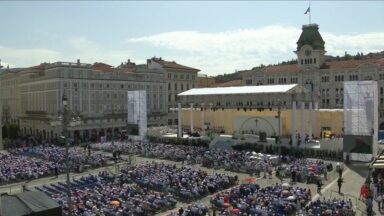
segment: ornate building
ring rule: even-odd
[[[53,138],[61,135],[62,127],[59,123],[58,117],[62,111],[61,99],[63,94],[67,95],[69,108],[73,111],[75,116],[80,116],[82,124],[70,128],[71,136],[86,139],[94,139],[99,135],[109,134],[113,129],[117,132],[125,128],[127,116],[127,90],[146,90],[147,94],[148,125],[163,125],[177,121],[169,108],[173,105],[172,95],[178,93],[177,86],[182,91],[192,88],[196,85],[197,70],[176,63],[163,60],[159,58],[152,58],[142,65],[137,65],[129,60],[117,67],[101,63],[88,64],[77,62],[64,62],[46,63],[33,67],[14,70],[4,69],[0,76],[0,85],[1,91],[0,98],[2,103],[3,121],[18,124],[22,134],[31,134],[40,136],[44,138]]]
[[[343,95],[343,81],[368,80],[375,80],[378,82],[379,102],[379,128],[384,131],[384,58],[380,57],[375,57],[358,60],[334,61],[327,61],[325,54],[325,43],[319,32],[319,28],[317,24],[311,24],[302,26],[302,32],[297,42],[297,49],[294,51],[297,55],[297,64],[261,67],[257,67],[250,70],[242,71],[243,85],[272,85],[297,83],[307,88],[311,93],[304,100],[318,102],[319,108],[332,109],[342,109],[344,104]]]

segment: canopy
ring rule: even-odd
[[[44,193],[39,191],[29,191],[31,192],[26,192],[14,195],[2,194],[1,197],[1,207],[2,205],[0,216],[20,216],[24,215],[37,216],[62,216],[62,211],[61,206],[48,196]]]
[[[285,85],[268,85],[250,86],[246,86],[226,87],[204,88],[194,88],[178,94],[178,96],[187,96],[208,95],[218,95],[239,94],[251,94],[272,93],[286,93],[298,86],[298,84],[289,84]]]

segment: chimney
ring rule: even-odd
[[[77,65],[80,65],[80,59],[77,59]]]

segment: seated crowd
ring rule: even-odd
[[[330,169],[331,164],[326,164],[321,161],[314,161],[306,159],[297,159],[293,157],[286,156],[281,158],[275,155],[270,155],[252,152],[238,151],[218,149],[209,149],[202,147],[175,145],[171,145],[156,143],[148,143],[116,142],[113,145],[109,142],[104,143],[92,144],[92,148],[108,151],[119,151],[126,154],[134,154],[142,156],[166,159],[176,161],[184,161],[188,164],[193,164],[197,163],[207,167],[222,168],[229,171],[242,172],[260,175],[261,172],[267,173],[271,175],[273,168],[284,162],[286,168],[277,174],[283,177],[290,177],[293,172],[295,180],[299,181],[303,181],[312,174],[319,175],[323,173],[326,179],[327,173]]]
[[[334,198],[335,199],[329,200],[331,199],[327,200],[326,201],[325,196],[322,201],[319,199],[314,202],[308,203],[310,204],[306,206],[301,208],[301,209],[298,213],[299,216],[315,216],[319,215],[324,216],[332,216],[336,215],[341,216],[352,216],[356,215],[356,213],[353,209],[353,205],[351,199],[347,201]]]
[[[110,142],[93,144],[92,143],[92,148],[107,151],[119,151],[125,154],[131,154],[138,155],[146,157],[160,158],[175,161],[182,161],[186,160],[188,154],[193,157],[196,163],[200,159],[206,150],[206,148],[202,147],[191,146],[175,145],[170,145],[158,143],[154,144],[155,143],[144,143],[120,142],[116,142],[112,145]],[[192,159],[190,162],[193,163]]]
[[[73,215],[119,215],[136,216],[153,215],[158,212],[173,209],[177,202],[169,195],[130,185],[130,180],[121,174],[117,175],[105,172],[102,172],[97,175],[90,175],[79,180],[74,180],[72,184],[72,206]],[[37,189],[46,193],[52,197],[57,202],[63,206],[63,211],[64,215],[68,215],[68,206],[66,192],[66,183],[50,184],[49,186],[37,187]]]
[[[298,187],[294,187],[278,184],[262,188],[256,184],[243,184],[228,191],[217,193],[211,201],[214,208],[218,210],[220,215],[226,215],[225,212],[231,212],[232,214],[247,215],[255,215],[259,216],[264,215],[290,215],[295,213],[301,206],[305,206],[311,198],[311,192],[307,189]]]
[[[237,180],[237,176],[230,176],[219,174],[209,175],[204,171],[183,167],[179,168],[174,165],[170,165],[154,163],[146,163],[148,164],[127,168],[122,170],[129,178],[140,186],[149,188],[158,191],[165,191],[171,193],[180,200],[188,202],[194,200],[199,199],[207,195],[230,187],[236,184]]]
[[[327,173],[333,169],[331,162],[327,164],[320,160],[299,159],[286,157],[284,160],[287,162],[282,165],[276,168],[276,173],[277,177],[284,178],[291,178],[293,182],[299,182],[316,183],[319,176],[324,175],[324,179],[327,180]]]
[[[65,164],[65,148],[63,147],[44,145],[29,147],[16,148],[9,151],[14,154],[41,158],[45,160],[54,162],[60,164]],[[84,168],[93,167],[91,168],[105,166],[107,159],[104,155],[100,154],[88,154],[87,151],[80,148],[71,148],[69,151],[69,158],[71,169],[77,171],[82,171]]]
[[[63,166],[57,165],[53,162],[25,156],[9,154],[10,153],[0,153],[0,184],[4,184],[11,183],[19,181],[36,179],[42,177],[54,174],[54,169],[56,165],[59,170],[63,170]]]

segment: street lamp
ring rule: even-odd
[[[68,108],[68,100],[65,94],[63,94],[62,99],[63,110],[62,117],[60,115],[59,120],[60,120],[63,127],[63,136],[65,144],[65,148],[66,170],[66,177],[67,189],[68,215],[72,215],[72,209],[71,192],[70,175],[69,154],[69,144],[68,139],[69,135],[68,128],[70,126],[76,126],[80,124],[81,123],[81,119],[80,117],[75,115],[75,113]]]
[[[72,210],[71,193],[70,176],[69,157],[69,146],[68,139],[69,133],[68,135],[69,118],[68,109],[67,104],[68,106],[68,101],[66,96],[64,93],[62,97],[63,113],[62,123],[63,127],[63,133],[65,145],[66,168],[66,179],[67,187],[68,211],[68,215],[72,215]]]
[[[281,128],[280,124],[281,126],[281,101],[282,100],[278,99],[278,105],[277,103],[278,107],[276,108],[278,108],[277,112],[278,116],[277,115],[278,121],[278,128],[277,143],[279,145],[278,152],[279,150],[278,154],[281,155],[281,140],[280,142],[281,133],[280,128]]]

